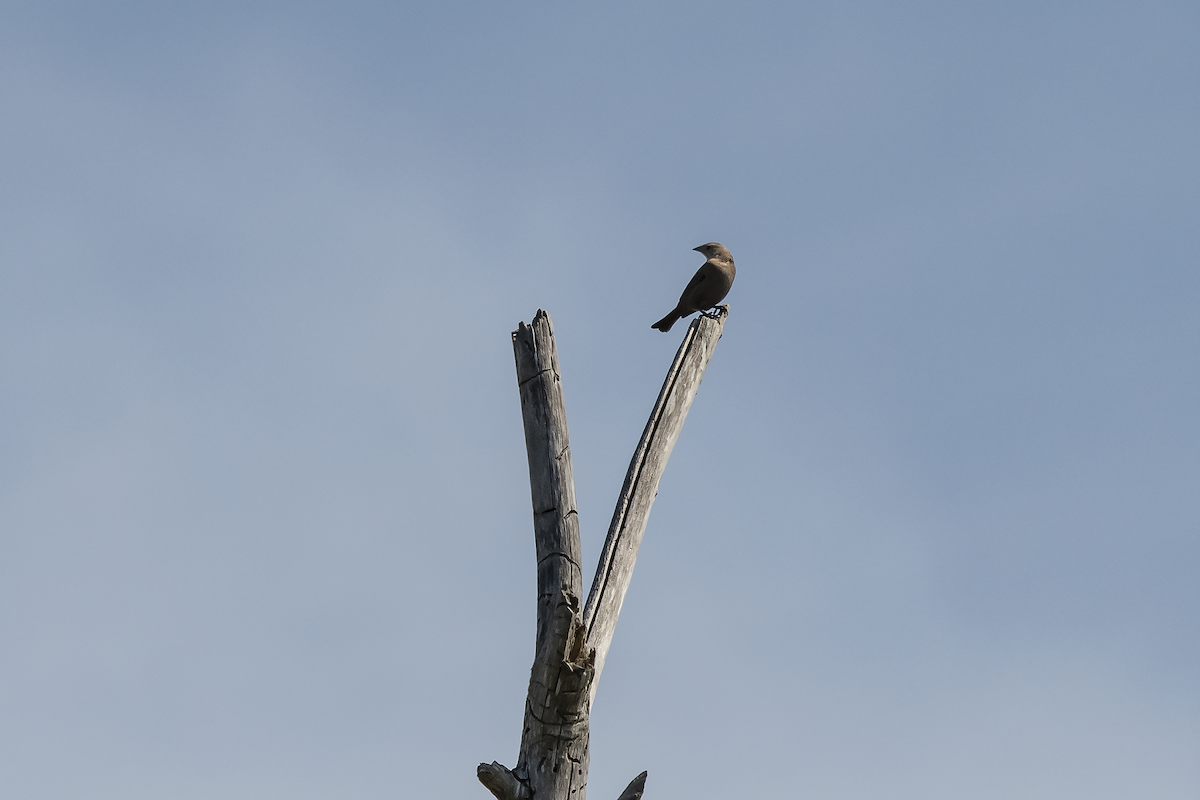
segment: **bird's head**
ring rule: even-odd
[[[726,261],[724,260],[732,261],[732,257],[729,251],[722,245],[716,242],[708,242],[692,249],[701,253],[708,259]]]

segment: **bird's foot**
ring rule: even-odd
[[[723,304],[725,305],[716,306],[711,310],[699,312],[701,315],[711,319],[718,319],[723,315],[728,315],[729,311],[729,304]]]

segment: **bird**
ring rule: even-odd
[[[676,321],[697,311],[704,311],[717,305],[728,293],[734,280],[736,271],[733,257],[724,246],[716,242],[710,242],[694,248],[708,259],[697,271],[685,288],[675,309],[650,327],[667,333]]]

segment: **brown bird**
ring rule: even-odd
[[[722,244],[711,242],[693,248],[706,256],[707,260],[697,271],[684,290],[675,309],[650,327],[665,332],[669,331],[676,321],[697,311],[704,311],[717,305],[728,293],[734,280],[736,271],[733,259],[729,251]]]

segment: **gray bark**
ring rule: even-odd
[[[644,770],[631,782],[617,800],[640,800],[644,791],[644,787],[648,773]]]
[[[657,400],[629,466],[621,494],[616,506],[583,615],[587,634],[587,650],[595,652],[594,675],[588,704],[590,708],[630,580],[651,507],[656,497],[660,480],[728,316],[728,306],[723,306],[713,315],[702,315],[692,322],[669,370]]]
[[[564,400],[550,317],[540,309],[529,327],[521,322],[513,340],[526,441],[535,531],[538,589],[535,657],[530,677],[518,764],[512,771],[496,762],[477,767],[477,778],[500,800],[585,800],[589,760],[589,714],[599,670],[608,649],[658,483],[728,314],[726,306],[714,316],[701,316],[688,329],[633,458],[585,609],[583,605],[580,542]],[[640,799],[646,776],[644,772],[627,787],[620,800]]]

